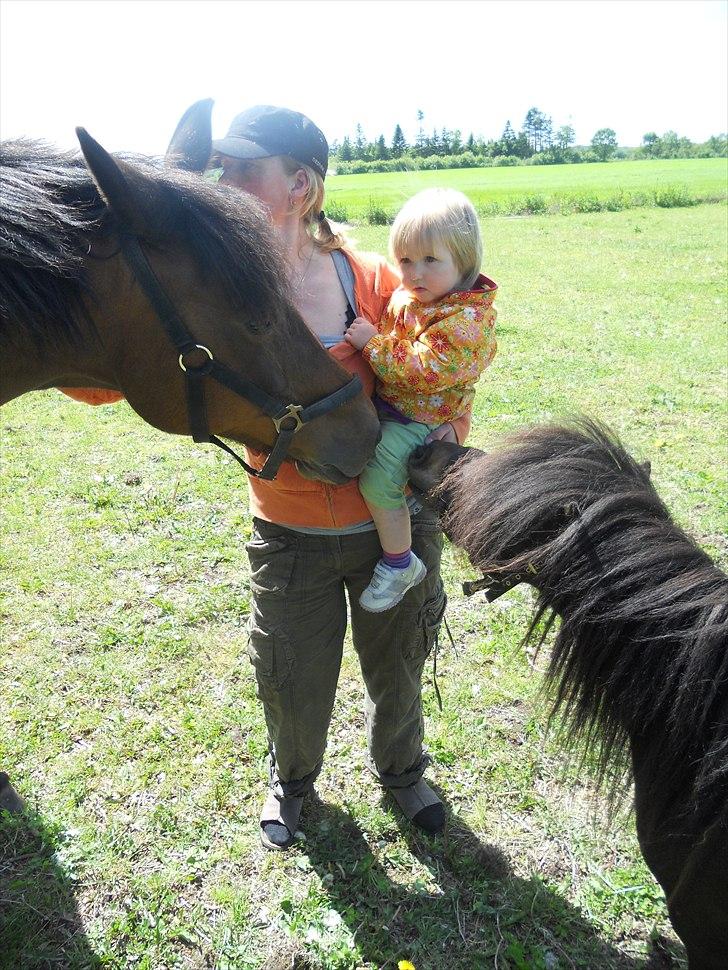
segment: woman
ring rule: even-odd
[[[253,597],[249,649],[266,718],[270,752],[270,787],[260,818],[262,842],[269,849],[286,849],[294,840],[304,799],[321,769],[341,661],[347,619],[346,592],[349,600],[354,646],[359,657],[366,689],[365,702],[368,744],[374,771],[414,825],[432,833],[442,828],[445,817],[443,804],[421,777],[429,760],[422,747],[421,676],[446,604],[439,570],[442,539],[436,519],[424,509],[412,514],[413,549],[427,567],[427,577],[386,614],[367,613],[358,603],[381,553],[378,537],[355,481],[339,487],[303,478],[292,463],[284,463],[273,482],[249,478],[254,528],[247,550],[251,564]],[[235,117],[226,137],[214,143],[209,176],[257,196],[268,207],[288,263],[293,300],[309,327],[344,367],[360,375],[366,387],[373,390],[373,377],[361,354],[344,340],[344,332],[357,315],[377,321],[400,280],[382,257],[352,251],[332,229],[322,211],[329,148],[321,131],[304,115],[279,107],[256,106]],[[457,438],[452,425],[443,425],[433,436]],[[461,441],[468,429],[468,419],[461,419],[456,432]],[[262,464],[262,456],[250,455],[253,463]]]

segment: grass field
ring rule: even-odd
[[[435,186],[455,187],[466,193],[482,214],[557,211],[592,211],[604,206],[619,209],[655,204],[669,206],[690,202],[725,199],[728,188],[728,165],[725,159],[690,159],[682,160],[627,161],[576,165],[532,166],[335,176],[327,178],[327,207],[335,217],[357,221],[366,220],[372,210],[392,216],[409,196],[424,188]]]
[[[685,968],[684,954],[667,921],[662,895],[641,859],[627,811],[610,820],[586,773],[569,764],[545,732],[539,661],[517,649],[531,601],[520,587],[492,605],[463,598],[459,584],[474,573],[455,550],[447,548],[444,569],[455,650],[445,644],[437,666],[445,710],[437,710],[429,664],[425,682],[426,739],[435,760],[429,775],[450,808],[446,833],[430,841],[400,820],[365,769],[361,681],[348,646],[318,799],[304,807],[305,841],[286,855],[266,854],[258,842],[257,817],[264,784],[265,731],[245,650],[249,592],[244,543],[250,532],[245,485],[236,465],[207,450],[148,429],[125,405],[93,410],[46,391],[11,402],[2,411],[2,619],[0,761],[33,808],[28,819],[0,822],[0,968],[278,969],[394,968],[407,959],[419,970],[581,970]],[[726,210],[719,205],[688,208],[483,220],[487,271],[499,284],[499,355],[479,387],[472,443],[485,445],[524,423],[582,409],[614,425],[634,454],[651,459],[655,483],[683,526],[726,566]],[[361,247],[385,250],[386,228],[357,229]],[[488,171],[485,176],[541,176],[543,169]]]

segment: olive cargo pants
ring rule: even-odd
[[[266,720],[271,758],[271,785],[280,797],[292,797],[310,789],[321,768],[341,664],[347,617],[345,589],[349,595],[354,646],[360,661],[365,687],[365,716],[370,757],[384,787],[405,787],[420,779],[429,760],[423,750],[423,721],[421,705],[421,677],[425,661],[432,648],[445,606],[445,595],[439,572],[442,537],[436,517],[426,509],[412,517],[413,549],[429,569],[424,581],[409,591],[395,608],[375,615],[362,610],[357,600],[369,581],[382,552],[376,531],[339,536],[306,535],[256,518],[247,550],[252,572],[253,605],[251,611],[248,652],[253,665]]]

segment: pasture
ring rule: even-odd
[[[391,217],[409,196],[423,188],[437,186],[455,187],[466,193],[482,215],[503,214],[613,210],[656,205],[666,207],[725,199],[728,188],[725,159],[668,159],[546,166],[526,166],[334,176],[327,179],[327,209],[337,218],[372,221],[371,211]]]
[[[419,970],[563,970],[685,967],[658,888],[640,857],[627,803],[610,816],[585,767],[565,760],[554,739],[546,737],[539,688],[543,660],[518,651],[531,597],[520,587],[490,606],[480,597],[464,599],[459,583],[475,576],[457,551],[447,548],[444,568],[454,649],[444,633],[437,668],[444,709],[438,710],[429,661],[425,681],[426,741],[435,761],[428,774],[452,812],[444,835],[428,841],[400,820],[365,768],[361,684],[352,650],[347,651],[318,799],[303,806],[307,839],[285,855],[265,853],[258,841],[258,812],[264,785],[265,732],[245,651],[248,598],[245,543],[250,531],[244,478],[232,460],[147,428],[125,404],[92,410],[50,391],[17,399],[2,410],[2,619],[0,761],[31,806],[29,818],[0,822],[0,967],[214,968],[393,968],[408,960]],[[654,482],[681,524],[726,567],[726,209],[716,204],[691,207],[483,220],[486,272],[499,283],[499,354],[479,386],[471,443],[482,447],[522,424],[580,410],[612,424],[632,452],[652,462]],[[386,251],[386,228],[360,227],[354,233],[362,247]],[[534,179],[549,169],[488,169],[485,176]],[[416,186],[404,181],[396,191],[408,195]],[[431,185],[451,173],[433,172]],[[597,166],[568,166],[591,174]]]

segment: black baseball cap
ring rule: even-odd
[[[311,167],[324,178],[328,164],[328,143],[319,128],[303,114],[284,108],[267,105],[256,105],[237,115],[224,138],[213,141],[213,149],[218,153],[236,158],[249,159],[285,155]]]

